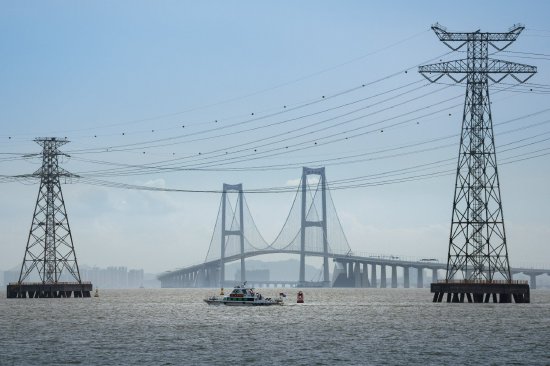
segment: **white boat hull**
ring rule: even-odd
[[[216,305],[239,306],[260,306],[283,305],[283,300],[281,297],[277,298],[267,298],[256,292],[251,287],[247,287],[246,282],[241,286],[236,286],[228,296],[212,296],[203,300],[209,305]],[[222,287],[221,295],[223,295],[223,289]]]
[[[221,299],[214,299],[212,298],[203,300],[209,305],[215,305],[238,306],[264,306],[279,305],[283,305],[283,301],[281,299],[269,300],[245,301],[228,301]]]

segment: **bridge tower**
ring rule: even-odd
[[[323,281],[327,287],[330,282],[329,274],[328,255],[327,224],[326,193],[327,187],[326,188],[325,168],[311,168],[303,167],[303,170],[301,182],[302,197],[301,214],[301,235],[300,258],[299,282],[303,284],[305,281],[305,264],[306,242],[306,227],[322,227],[323,249]],[[321,201],[322,203],[321,216],[320,220],[314,221],[307,220],[308,210],[312,208],[307,206],[307,192],[308,190],[307,179],[309,175],[315,175],[319,176],[321,188]]]
[[[7,298],[13,298],[72,297],[89,297],[92,289],[92,283],[82,283],[73,243],[72,236],[61,187],[60,177],[69,178],[76,176],[59,167],[58,156],[67,156],[59,151],[59,147],[67,143],[67,139],[49,138],[38,138],[33,140],[43,148],[42,155],[42,165],[35,173],[27,176],[40,179],[40,185],[23,261],[18,282],[7,285]],[[37,277],[40,281],[27,282],[33,275]],[[70,283],[67,279],[75,281]]]
[[[444,293],[447,293],[447,301],[462,302],[466,293],[469,302],[488,302],[491,294],[495,303],[497,292],[500,296],[500,302],[510,302],[512,297],[517,302],[529,302],[529,287],[513,280],[510,271],[499,181],[489,93],[489,80],[497,84],[509,75],[522,84],[536,73],[536,67],[495,59],[489,58],[489,45],[497,51],[502,51],[515,41],[525,27],[515,24],[508,32],[488,33],[479,31],[467,33],[463,32],[452,33],[436,23],[432,29],[442,42],[454,51],[466,47],[466,59],[438,63],[419,67],[419,72],[432,83],[446,75],[459,84],[466,79],[466,92],[463,115],[449,244],[447,268],[445,283],[433,283],[434,301],[441,301]],[[504,285],[496,280],[500,278],[504,280]]]
[[[220,286],[223,287],[225,280],[225,255],[226,241],[228,236],[238,236],[240,240],[241,262],[241,282],[246,281],[245,272],[244,243],[243,210],[243,195],[242,184],[231,185],[223,183],[222,202],[221,244],[220,282]],[[230,229],[227,229],[227,221],[226,214],[228,195],[227,197],[228,192],[237,192],[238,196],[239,213],[238,221],[239,225],[238,229],[233,228],[231,221],[229,224]]]

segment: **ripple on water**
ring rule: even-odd
[[[0,364],[49,365],[164,365],[237,364],[258,365],[263,363],[302,365],[392,365],[491,364],[550,365],[548,342],[550,338],[550,291],[540,290],[532,291],[533,304],[433,304],[427,289],[305,289],[306,304],[293,304],[297,289],[286,289],[289,305],[280,307],[216,307],[203,304],[202,298],[215,292],[211,289],[142,289],[119,291],[102,290],[100,298],[82,299],[5,299],[5,293],[0,293]],[[278,293],[277,289],[262,289],[263,294],[269,296]]]

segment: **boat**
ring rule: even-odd
[[[235,286],[233,290],[226,296],[212,296],[205,299],[204,300],[207,304],[212,305],[244,306],[260,306],[279,305],[283,305],[283,301],[282,296],[275,298],[264,297],[263,295],[256,291],[251,287],[247,287],[246,282],[242,285]],[[221,294],[223,295],[223,288]]]

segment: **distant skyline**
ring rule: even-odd
[[[538,66],[538,73],[524,86],[509,78],[490,89],[508,248],[512,265],[550,265],[550,194],[547,188],[550,177],[550,29],[547,18],[550,8],[548,2],[463,1],[459,5],[439,2],[289,1],[270,2],[178,1],[13,2],[0,0],[0,183],[0,271],[18,267],[23,257],[39,182],[10,178],[38,170],[40,147],[31,140],[45,136],[67,137],[71,142],[61,149],[71,156],[60,161],[63,168],[82,177],[62,186],[79,263],[102,267],[122,265],[155,273],[204,261],[219,208],[222,183],[242,183],[245,190],[260,190],[245,196],[259,230],[269,243],[277,236],[291,207],[302,166],[325,166],[332,197],[352,251],[445,259],[447,254],[456,163],[465,87],[446,80],[431,85],[416,71],[419,64],[464,58],[463,52],[451,52],[429,28],[437,21],[452,31],[506,31],[515,23],[525,24],[525,29],[511,48],[492,57]],[[182,190],[186,192],[136,190],[134,185]],[[288,192],[272,193],[273,187],[290,187]]]

